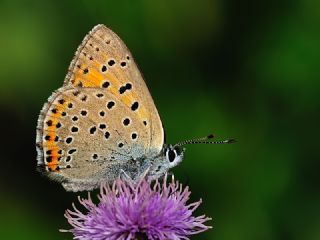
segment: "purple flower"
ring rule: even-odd
[[[74,210],[67,210],[65,216],[73,228],[67,231],[73,233],[75,239],[87,240],[120,239],[188,239],[188,236],[202,232],[212,227],[204,225],[205,221],[212,220],[204,215],[195,217],[192,214],[197,207],[201,204],[201,200],[194,203],[187,204],[190,194],[188,187],[184,187],[177,181],[172,180],[168,185],[166,175],[162,183],[156,181],[152,183],[144,179],[136,185],[120,179],[116,180],[112,186],[105,184],[101,185],[99,197],[100,203],[96,205],[92,201],[89,194],[87,199],[81,199],[79,196],[79,201],[87,210],[85,214],[80,211],[73,205]]]

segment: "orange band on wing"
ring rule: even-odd
[[[59,161],[62,155],[58,152],[59,148],[56,143],[60,140],[56,133],[57,129],[57,124],[59,124],[59,120],[58,119],[62,117],[62,113],[66,108],[66,106],[71,102],[67,101],[63,101],[63,103],[61,103],[54,105],[54,108],[50,109],[51,112],[48,119],[43,123],[48,125],[46,129],[45,130],[45,136],[44,134],[45,142],[43,143],[43,147],[46,147],[46,160],[49,171],[55,172],[59,170]],[[50,124],[47,123],[50,122]]]
[[[99,69],[99,64],[92,63],[94,67],[88,67],[84,66],[75,73],[75,80],[73,84],[77,86],[81,86],[91,88],[89,87],[94,87],[103,88],[103,83],[107,81],[107,82],[111,85],[107,87],[108,91],[112,93],[114,95],[118,95],[119,93],[119,89],[121,86],[119,80],[109,73],[102,74],[96,69]],[[121,100],[127,107],[131,107],[134,101],[134,99],[138,99],[136,95],[132,92],[128,95],[125,95],[121,96]],[[141,119],[145,119],[148,118],[147,112],[143,106],[142,106],[138,109],[137,113]],[[85,75],[84,72],[86,69],[87,73]]]

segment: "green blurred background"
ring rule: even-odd
[[[58,232],[58,228],[69,228],[63,216],[64,212],[76,198],[77,194],[67,192],[59,185],[41,176],[36,172],[35,131],[39,111],[53,90],[61,86],[68,66],[78,45],[87,32],[96,24],[103,23],[118,33],[128,46],[140,67],[151,91],[167,131],[168,142],[174,143],[180,140],[202,136],[212,132],[221,138],[236,138],[238,142],[232,145],[200,145],[188,146],[184,162],[174,170],[176,178],[192,187],[192,200],[203,199],[203,203],[197,214],[205,213],[213,218],[212,229],[191,239],[247,240],[294,239],[320,240],[320,159],[319,155],[320,91],[320,2],[309,0],[243,0],[211,0],[188,1],[184,0],[88,1],[32,1],[0,0],[0,43],[1,57],[0,61],[1,155],[0,239],[71,239],[72,235]]]

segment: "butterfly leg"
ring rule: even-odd
[[[126,170],[120,169],[120,178],[125,181],[129,183],[130,184],[134,184],[135,182],[132,178],[132,177],[128,175],[125,171]]]
[[[140,172],[133,178],[126,173],[123,169],[120,169],[120,175],[121,179],[122,179],[130,183],[131,184],[138,184],[145,179],[148,180],[149,180],[148,174],[150,169],[150,167],[149,167],[142,172]]]
[[[149,176],[148,176],[150,169],[150,167],[147,167],[143,172],[139,172],[139,173],[136,178],[135,181],[136,183],[140,184],[142,180],[143,182],[144,178],[146,180],[151,180]]]

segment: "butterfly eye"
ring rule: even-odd
[[[169,150],[168,153],[167,157],[170,162],[173,162],[174,161],[176,157],[176,153],[175,150]]]
[[[165,155],[168,162],[169,162],[169,166],[170,168],[175,166],[181,162],[183,158],[183,150],[178,147],[174,147],[170,146],[165,150]]]

